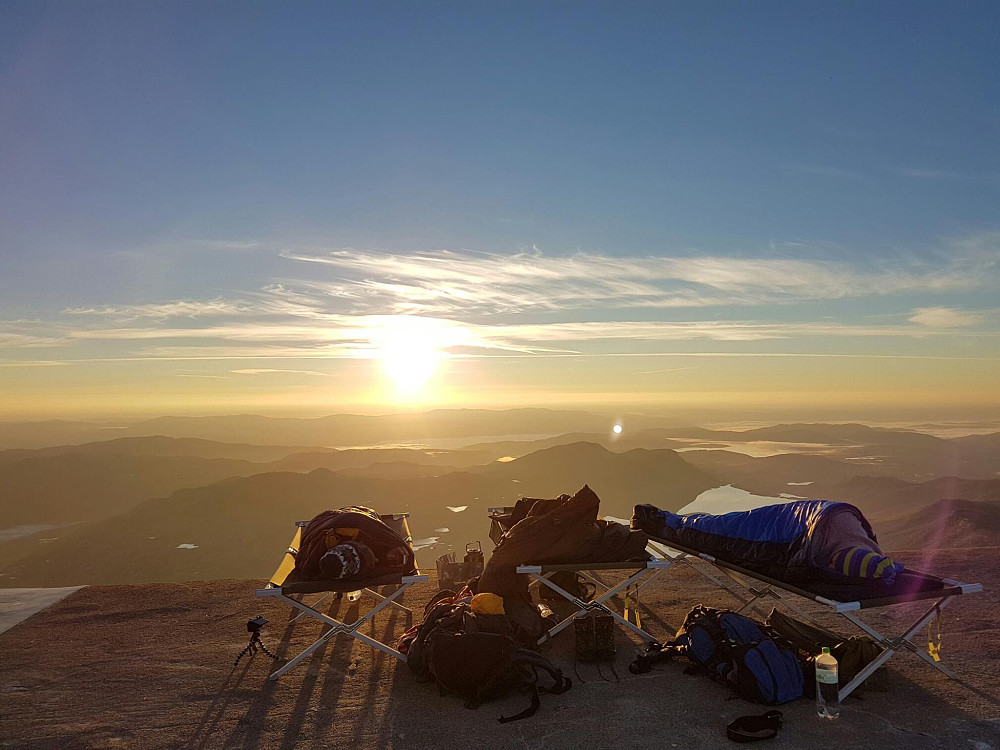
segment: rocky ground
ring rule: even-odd
[[[739,715],[761,713],[767,708],[731,698],[727,689],[703,677],[684,675],[682,664],[661,664],[650,674],[634,677],[627,670],[636,648],[621,632],[615,669],[573,663],[571,630],[558,637],[546,652],[576,683],[564,696],[544,696],[535,717],[502,726],[496,718],[522,709],[528,700],[519,694],[469,711],[456,697],[441,697],[432,685],[416,683],[405,664],[341,635],[277,682],[267,681],[274,662],[262,653],[232,664],[247,642],[246,619],[261,612],[271,621],[262,632],[265,647],[288,658],[319,637],[321,624],[307,619],[289,627],[289,608],[253,595],[259,581],[230,581],[83,588],[0,635],[0,747],[69,750],[88,748],[240,748],[244,750],[334,747],[355,749],[441,747],[528,748],[720,748],[728,745],[724,725]],[[987,592],[960,598],[944,611],[943,656],[962,678],[952,682],[907,652],[889,660],[890,690],[848,699],[838,722],[821,721],[807,699],[781,707],[786,723],[771,748],[839,748],[1000,750],[1000,645],[997,548],[936,552],[932,569],[960,580],[983,582]],[[689,570],[672,569],[643,590],[646,629],[661,638],[672,631],[695,602],[728,607],[735,601]],[[927,604],[886,609],[866,619],[886,631],[913,619]],[[373,628],[381,638],[400,634],[406,625],[402,614],[381,614]],[[406,603],[418,610],[437,589],[433,581],[411,590]],[[329,601],[327,612],[349,616],[356,603]],[[825,621],[846,635],[851,626],[826,617]]]

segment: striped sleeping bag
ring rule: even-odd
[[[856,507],[846,503],[823,500],[801,500],[718,515],[703,513],[677,514],[648,505],[635,505],[631,526],[668,545],[675,543],[772,577],[791,582],[821,579],[880,579],[888,585],[904,567],[882,554],[870,524]]]

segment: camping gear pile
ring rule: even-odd
[[[739,613],[696,605],[673,638],[665,643],[654,642],[630,664],[630,672],[642,674],[664,659],[685,658],[689,673],[706,675],[730,687],[740,698],[766,705],[779,705],[813,693],[814,655],[828,646],[840,664],[840,699],[854,691],[922,627],[954,596],[983,590],[979,584],[965,584],[910,571],[882,554],[870,525],[858,509],[845,503],[802,501],[716,516],[701,514],[678,515],[648,505],[636,506],[630,527],[598,518],[600,498],[586,485],[574,495],[548,499],[522,498],[513,508],[491,509],[493,554],[484,565],[481,544],[468,544],[461,563],[448,554],[438,560],[439,580],[454,587],[440,590],[394,647],[360,632],[360,627],[389,605],[410,614],[397,600],[409,586],[428,580],[416,568],[406,514],[380,515],[361,505],[328,511],[299,524],[280,566],[259,596],[276,597],[331,627],[313,644],[270,676],[275,680],[337,634],[347,634],[403,660],[420,681],[434,682],[442,693],[462,696],[470,709],[514,690],[531,694],[530,706],[500,722],[524,719],[538,710],[542,693],[564,694],[573,684],[549,659],[538,653],[538,645],[569,624],[574,624],[576,662],[596,662],[615,661],[615,626],[628,626],[648,641],[637,612],[640,578],[677,565],[710,564],[754,595],[741,610],[766,594],[780,600],[779,589],[825,604],[872,636],[845,638],[773,610],[765,623]],[[855,616],[857,610],[926,598],[940,600],[900,638],[886,639]],[[378,604],[352,623],[341,622],[304,601],[304,594],[361,593],[372,593]],[[758,717],[741,717],[727,729],[730,739],[742,742],[773,737],[781,723],[781,712],[772,711]],[[576,611],[561,621],[546,602],[571,603]],[[616,572],[632,572],[613,588],[594,571]],[[613,595],[624,596],[625,618],[604,603]],[[929,656],[913,651],[950,676],[933,651]],[[250,644],[241,656],[263,648],[253,630]],[[532,602],[528,579],[539,585],[539,605]],[[867,686],[884,689],[884,670]],[[649,539],[664,543],[669,549],[649,547]],[[599,595],[592,581],[609,590]]]

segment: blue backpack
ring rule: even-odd
[[[697,605],[687,615],[674,640],[665,644],[651,643],[647,653],[639,656],[628,668],[636,674],[650,671],[655,662],[678,655],[685,656],[694,665],[686,671],[690,673],[702,672],[731,686],[739,696],[758,703],[777,706],[803,696],[804,681],[802,666],[794,650],[779,637],[768,633],[752,620],[735,612]]]

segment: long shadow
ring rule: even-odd
[[[205,711],[191,738],[186,741],[182,747],[189,748],[204,748],[220,723],[250,669],[259,658],[265,660],[268,674],[273,670],[271,659],[262,650],[256,653],[242,656],[234,665]],[[249,715],[265,715],[274,689],[274,683],[266,679],[264,684],[251,705],[244,714],[243,722]],[[282,639],[274,649],[275,655],[281,657],[287,650],[290,641],[291,629],[287,626]],[[243,666],[234,682],[230,684],[241,662]],[[231,734],[226,744],[233,738]]]
[[[373,663],[371,680],[370,678],[364,704],[365,708],[355,729],[355,740],[361,741],[361,727],[382,726],[385,722],[385,714],[389,712],[392,706],[392,700],[386,699],[385,708],[381,715],[376,716],[377,703],[376,698],[380,688],[380,678],[384,672],[388,671],[391,675],[392,685],[388,686],[388,691],[391,695],[399,669],[403,663],[396,658],[378,650]],[[398,610],[393,608],[383,627],[382,640],[392,638],[401,619],[405,621],[406,627],[411,626],[414,617],[405,615]]]
[[[241,750],[256,750],[261,744],[264,738],[264,724],[273,703],[277,682],[265,678],[256,697],[248,707],[224,743],[224,747],[241,748]],[[269,676],[282,660],[287,661],[295,627],[309,628],[309,623],[314,621],[304,617],[293,623],[299,611],[289,606],[285,629],[280,642],[274,651],[279,658],[268,672]],[[306,675],[296,707],[302,702],[303,692],[311,688],[309,675],[318,671],[328,645],[325,644],[309,658]],[[341,604],[339,599],[333,598],[327,612],[332,617],[337,618]],[[329,628],[324,625],[317,638]],[[306,692],[306,708],[308,704],[308,692]],[[295,709],[289,721],[293,720]]]
[[[250,669],[253,657],[245,659],[242,669],[237,676],[238,664],[234,665],[203,714],[191,738],[185,743],[184,748],[204,748],[209,738],[224,715],[236,691]],[[234,683],[229,684],[236,674]]]
[[[289,747],[300,745],[312,732],[317,747],[329,745],[329,728],[344,720],[336,714],[348,678],[353,676],[352,657],[355,646],[363,651],[364,669],[370,667],[370,682],[361,701],[362,715],[336,733],[338,741],[349,740],[345,734],[353,729],[356,740],[360,739],[362,730],[376,720],[377,700],[382,672],[398,660],[391,656],[348,637],[337,636],[321,646],[303,663],[283,678],[301,680],[290,712],[281,718],[283,734],[278,746]],[[274,702],[274,693],[277,683],[266,680],[255,700],[248,707],[225,742],[224,747],[254,750],[266,743],[264,726]],[[391,606],[378,615],[365,629],[382,642],[391,643],[403,614]],[[274,652],[283,659],[289,652],[294,627],[310,628],[308,635],[300,636],[300,641],[318,638],[329,630],[325,625],[318,633],[309,627],[313,620],[305,618],[294,624],[290,621],[299,611],[292,609],[281,642]],[[361,605],[347,603],[347,599],[332,599],[326,614],[341,621],[352,622],[358,618]],[[203,748],[210,732],[202,731],[198,734]],[[222,712],[218,710],[212,725],[219,723]]]
[[[312,654],[308,660],[304,677],[291,712],[285,720],[285,731],[280,747],[293,747],[297,739],[301,738],[313,695],[320,680],[321,673],[325,673],[324,684],[334,682],[337,686],[336,696],[343,684],[355,639],[350,637],[340,638],[336,636]],[[327,612],[332,617],[349,622],[357,619],[359,607],[356,603],[350,605],[342,615],[339,612],[340,607],[339,602]],[[333,644],[333,654],[328,657],[331,644]],[[324,627],[323,634],[329,629]]]

